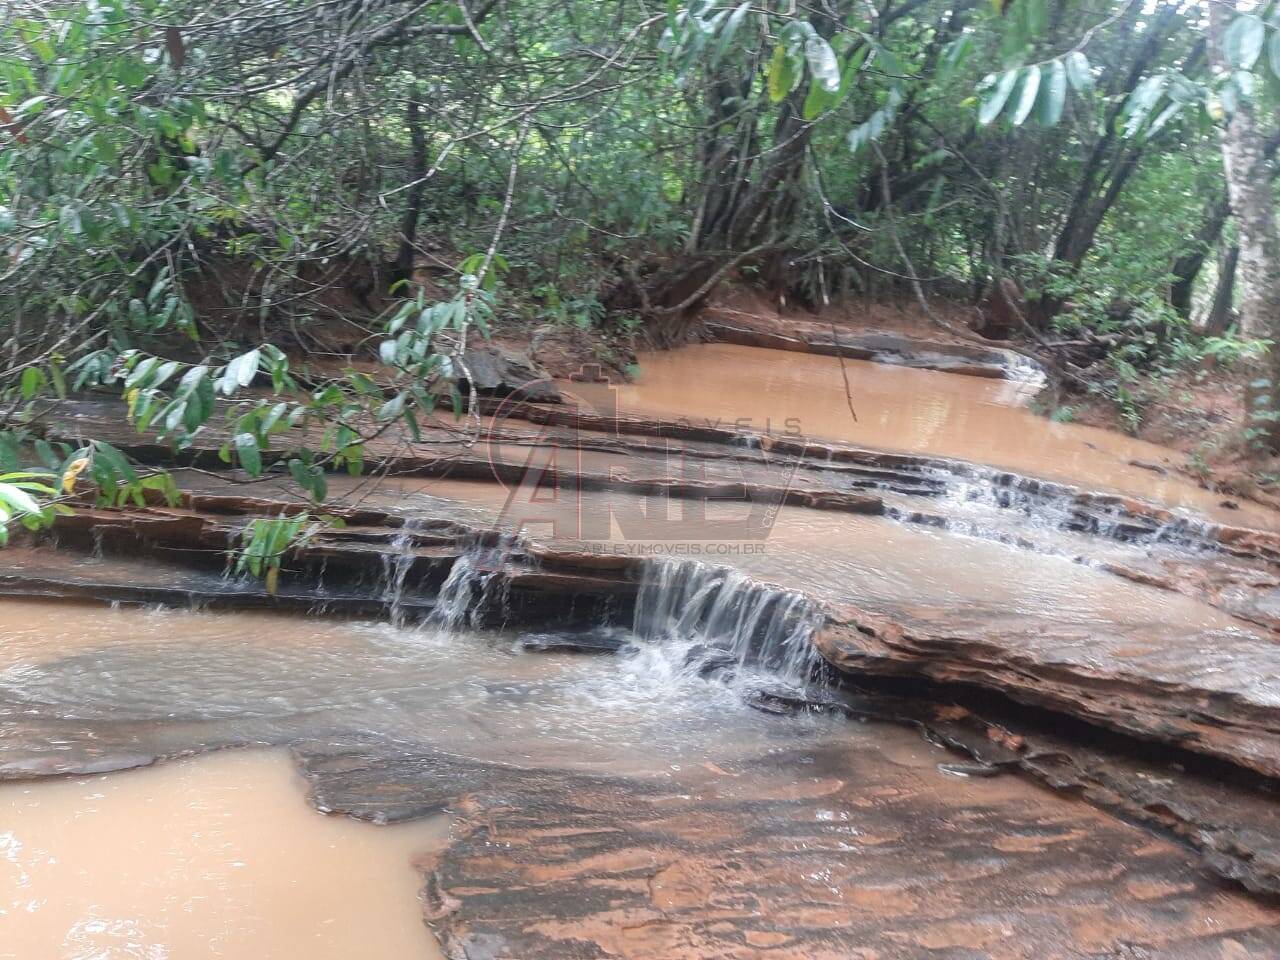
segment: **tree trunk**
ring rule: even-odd
[[[1211,308],[1206,318],[1204,333],[1208,336],[1222,337],[1235,320],[1234,302],[1235,282],[1238,267],[1240,250],[1239,246],[1232,246],[1223,257],[1220,265],[1218,282]]]
[[[1268,337],[1280,329],[1280,244],[1277,237],[1271,190],[1271,173],[1263,139],[1258,130],[1255,105],[1244,97],[1223,128],[1221,141],[1224,169],[1240,247],[1238,275],[1242,335],[1249,337]],[[1221,39],[1232,18],[1232,12],[1222,3],[1210,4],[1211,46],[1214,65],[1220,74],[1229,69],[1222,57]],[[1273,350],[1273,358],[1280,357],[1280,350]]]
[[[425,179],[428,167],[427,144],[422,125],[418,92],[416,88],[410,91],[406,111],[406,123],[410,133],[411,142],[410,175],[412,184],[407,191],[406,203],[400,226],[400,240],[392,281],[396,282],[409,280],[412,276],[416,253],[416,239],[425,187]]]
[[[1113,82],[1109,91],[1113,98],[1102,125],[1103,132],[1094,143],[1075,188],[1062,225],[1053,243],[1052,259],[1072,270],[1079,269],[1094,244],[1099,229],[1137,168],[1148,144],[1146,138],[1126,138],[1120,135],[1120,119],[1128,98],[1160,58],[1166,44],[1184,22],[1178,4],[1163,4],[1148,26],[1127,70]],[[1042,296],[1030,304],[1029,318],[1035,327],[1044,330],[1061,309],[1064,301],[1058,297]],[[1194,71],[1202,62],[1202,45],[1193,46],[1182,67],[1184,73]]]
[[[1195,237],[1184,252],[1176,259],[1171,272],[1173,279],[1170,287],[1169,304],[1184,318],[1190,316],[1192,298],[1196,281],[1210,252],[1219,242],[1223,228],[1230,216],[1230,204],[1225,187],[1222,192],[1212,198],[1207,202]],[[1264,152],[1267,160],[1272,162],[1271,177],[1275,179],[1277,172],[1274,166],[1274,158],[1280,147],[1280,133],[1274,133],[1264,143]]]
[[[1190,317],[1195,284],[1210,250],[1217,243],[1230,212],[1230,205],[1227,195],[1224,191],[1207,202],[1201,221],[1201,225],[1189,247],[1176,259],[1172,268],[1172,280],[1169,293],[1169,303],[1184,319]]]
[[[1240,335],[1250,338],[1276,338],[1280,328],[1280,240],[1277,236],[1271,188],[1271,168],[1257,124],[1255,104],[1242,95],[1234,113],[1228,118],[1220,136],[1224,170],[1240,250],[1237,271],[1240,307]],[[1280,449],[1280,424],[1276,416],[1280,403],[1276,390],[1280,382],[1280,343],[1269,350],[1270,387],[1247,395],[1248,414],[1254,425],[1262,428],[1271,450]],[[1222,39],[1233,18],[1233,5],[1214,3],[1209,4],[1210,54],[1216,74],[1223,77],[1230,69],[1223,56]]]
[[[1103,127],[1104,133],[1094,144],[1077,185],[1068,213],[1054,245],[1054,259],[1078,267],[1091,247],[1099,227],[1134,170],[1143,150],[1143,141],[1127,141],[1118,134],[1118,122],[1128,95],[1132,93],[1159,57],[1164,45],[1179,23],[1178,6],[1164,5],[1153,21],[1123,80],[1115,91],[1118,95],[1109,109]]]

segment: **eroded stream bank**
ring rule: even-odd
[[[198,440],[184,504],[114,511],[83,508],[48,541],[10,549],[1,586],[14,597],[90,598],[182,607],[165,611],[0,601],[0,779],[101,772],[238,746],[287,748],[320,810],[386,823],[454,815],[450,838],[423,863],[425,912],[451,960],[971,957],[1265,957],[1280,950],[1280,815],[1280,534],[1269,510],[1229,505],[1144,465],[1155,451],[1034,420],[1020,408],[1027,393],[996,359],[964,358],[967,374],[712,345],[651,359],[638,385],[562,384],[589,405],[493,399],[478,444],[442,420],[418,440],[390,435],[367,451],[392,477],[332,479],[332,510],[347,522],[291,553],[279,593],[227,574],[226,551],[248,520],[299,508],[283,482],[244,485],[218,467],[216,430]],[[163,451],[119,428],[119,411],[98,402],[63,404],[53,436],[108,435],[143,458]],[[72,816],[88,801],[74,788],[38,801],[42,817]],[[397,885],[391,913],[418,908]],[[229,765],[257,755],[234,751],[213,757]],[[917,363],[954,369],[954,357]]]

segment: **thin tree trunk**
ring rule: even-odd
[[[1189,317],[1194,289],[1197,279],[1210,252],[1219,242],[1223,228],[1230,216],[1230,203],[1225,188],[1207,202],[1201,220],[1201,225],[1192,241],[1187,248],[1175,261],[1171,272],[1173,279],[1170,286],[1169,303],[1182,317]],[[1277,172],[1274,166],[1274,158],[1280,147],[1280,133],[1274,133],[1264,143],[1265,158],[1272,162],[1271,177],[1275,179]]]
[[[1099,227],[1135,167],[1143,145],[1124,141],[1117,132],[1118,121],[1128,94],[1132,93],[1158,58],[1164,45],[1179,22],[1177,6],[1165,5],[1149,27],[1145,37],[1116,93],[1126,95],[1116,97],[1106,116],[1102,135],[1095,143],[1086,162],[1065,220],[1054,245],[1054,259],[1078,266],[1090,249]],[[1103,191],[1107,169],[1113,170],[1110,187]]]
[[[410,90],[406,113],[406,120],[411,140],[411,164],[410,175],[412,184],[407,191],[406,203],[400,227],[400,240],[393,280],[398,281],[411,279],[416,253],[416,238],[425,188],[425,179],[428,167],[427,146],[425,134],[422,126],[418,90]]]
[[[1247,338],[1269,338],[1275,341],[1280,330],[1280,240],[1277,236],[1271,185],[1271,166],[1257,124],[1255,106],[1248,97],[1242,97],[1220,133],[1224,171],[1240,249],[1236,277],[1239,288],[1240,333]],[[1246,392],[1247,412],[1254,427],[1261,427],[1270,451],[1280,450],[1280,423],[1276,416],[1280,406],[1277,388],[1280,384],[1280,344],[1273,344],[1268,356],[1270,384],[1262,388],[1251,386]],[[1213,67],[1219,77],[1226,75],[1231,65],[1225,62],[1221,41],[1234,16],[1234,4],[1223,2],[1209,3],[1209,44]]]
[[[1204,331],[1207,336],[1222,337],[1230,327],[1235,318],[1234,305],[1235,282],[1238,267],[1240,250],[1239,246],[1232,246],[1225,254],[1220,265],[1218,281],[1212,305],[1206,319]]]
[[[1184,318],[1190,317],[1195,284],[1210,251],[1217,242],[1230,213],[1230,204],[1225,190],[1207,202],[1201,220],[1201,225],[1188,248],[1175,261],[1171,271],[1172,277],[1169,294],[1169,304]]]

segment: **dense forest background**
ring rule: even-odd
[[[15,471],[32,448],[65,486],[82,472],[124,497],[166,481],[143,476],[106,444],[56,451],[39,440],[41,400],[104,386],[126,397],[130,419],[181,446],[214,418],[232,427],[225,458],[257,474],[270,439],[300,424],[324,424],[324,442],[298,447],[289,470],[320,500],[327,468],[358,465],[362,440],[388,423],[407,424],[445,398],[466,413],[466,342],[496,326],[560,327],[670,343],[724,283],[749,284],[781,303],[817,309],[869,299],[904,299],[954,335],[1011,339],[1051,371],[1059,417],[1073,395],[1103,396],[1136,428],[1145,384],[1188,370],[1242,368],[1250,406],[1245,440],[1265,451],[1276,419],[1267,349],[1280,319],[1280,276],[1273,189],[1280,23],[1273,3],[1041,0],[267,0],[248,3],[165,0],[35,1],[0,5],[0,279],[6,467]],[[341,368],[301,376],[299,357],[363,353],[385,365],[384,378]],[[10,489],[8,512],[39,522],[31,504]],[[38,500],[58,484],[17,477]]]

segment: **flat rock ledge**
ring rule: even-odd
[[[59,522],[59,549],[34,543],[11,546],[0,592],[13,596],[78,598],[221,607],[273,607],[338,615],[431,617],[448,576],[464,555],[485,580],[470,616],[476,621],[538,630],[579,631],[604,623],[628,624],[646,561],[585,551],[576,543],[505,542],[496,533],[450,519],[420,520],[408,529],[402,516],[369,508],[346,510],[346,528],[324,532],[287,559],[292,574],[270,595],[259,583],[225,575],[225,553],[247,521],[298,507],[250,497],[191,495],[183,507],[118,511],[85,509]],[[1149,637],[1111,635],[1102,627],[1030,628],[1018,618],[950,611],[944,624],[903,612],[890,616],[849,606],[830,607],[813,641],[825,659],[850,680],[924,685],[923,704],[945,703],[954,691],[980,691],[1074,722],[1151,745],[1154,755],[1208,760],[1261,778],[1264,785],[1247,796],[1268,796],[1280,777],[1280,642],[1230,631],[1168,631]],[[1089,788],[1099,799],[1128,795],[1125,814],[1150,820],[1219,859],[1215,871],[1266,892],[1280,891],[1280,826],[1250,825],[1224,814],[1179,813],[1171,798],[1136,801],[1132,779],[1127,787],[1094,784]],[[1080,778],[1044,761],[1045,752],[1018,749],[996,759],[1034,773],[1050,785],[1078,790]],[[402,592],[388,595],[385,571],[398,566],[404,571]]]
[[[448,809],[454,816],[449,844],[423,860],[425,914],[450,960],[938,960],[1083,960],[1090,957],[1200,960],[1271,955],[1280,935],[1280,910],[1224,889],[1191,868],[1179,847],[1080,805],[1037,793],[1021,781],[951,780],[904,765],[865,745],[825,747],[710,765],[671,781],[498,765],[358,740],[294,745],[318,808],[387,823]]]
[[[915,339],[897,334],[880,332],[852,333],[805,322],[790,323],[786,333],[779,333],[775,325],[742,319],[731,322],[722,318],[706,319],[702,325],[708,339],[718,342],[858,360],[993,379],[1013,380],[1038,385],[1044,381],[1044,372],[1033,360],[1021,354],[996,346]]]

